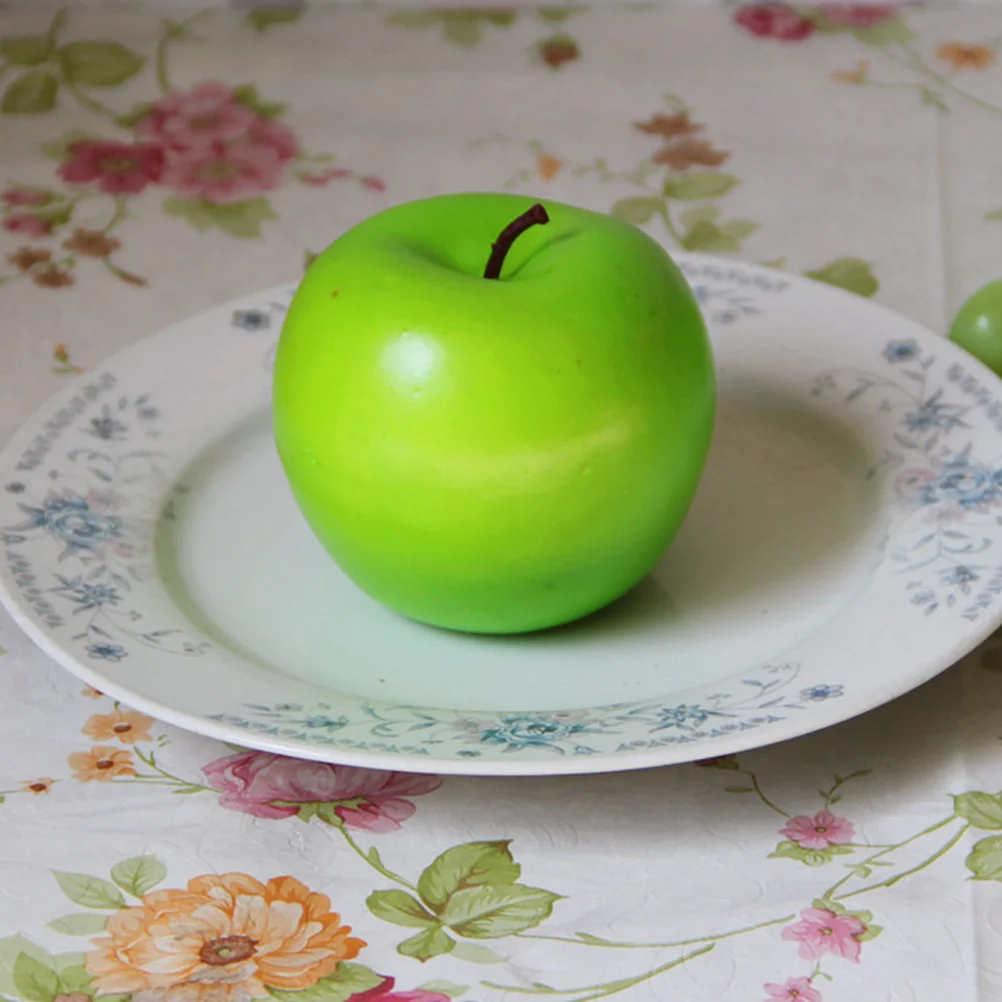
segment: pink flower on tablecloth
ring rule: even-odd
[[[363,186],[368,189],[379,192],[385,191],[387,186],[385,181],[373,175],[365,175],[360,179]]]
[[[867,925],[857,917],[850,915],[840,915],[827,909],[809,908],[801,911],[801,920],[783,929],[781,935],[782,940],[800,942],[799,955],[806,960],[818,960],[828,953],[859,963],[861,943],[858,937],[866,932]]]
[[[815,24],[787,3],[776,2],[748,4],[742,7],[734,14],[734,22],[758,37],[771,37],[783,41],[801,41],[815,32]]]
[[[351,1002],[449,1002],[449,996],[442,993],[421,989],[415,989],[408,991],[394,991],[395,978],[387,977],[385,981],[375,988],[355,995],[351,997]]]
[[[838,816],[827,810],[823,810],[813,816],[798,815],[791,818],[779,833],[789,840],[795,842],[803,848],[810,850],[822,850],[833,844],[850,844],[854,836],[854,827],[848,819]]]
[[[159,182],[164,172],[165,154],[161,146],[148,143],[128,144],[115,141],[93,140],[81,140],[68,145],[68,159],[61,164],[57,172],[67,182],[80,185],[95,183],[100,190],[109,194],[137,194],[153,183]]]
[[[898,10],[897,5],[874,4],[832,3],[820,5],[820,9],[830,23],[852,27],[869,27],[897,16]]]
[[[222,793],[219,804],[258,817],[279,819],[296,816],[305,805],[334,804],[334,815],[347,827],[374,832],[395,831],[416,812],[415,805],[407,798],[434,792],[443,782],[438,776],[388,772],[293,759],[266,752],[246,751],[214,761],[204,767],[203,772],[209,784]]]
[[[308,172],[303,172],[298,175],[298,179],[304,184],[315,187],[322,187],[327,185],[331,180],[351,178],[353,171],[343,168],[328,168],[322,171],[314,173]]]
[[[49,200],[49,196],[45,192],[26,189],[12,188],[4,191],[0,196],[6,204],[19,206],[44,204]]]
[[[52,226],[51,222],[28,214],[18,214],[10,216],[3,221],[3,228],[9,231],[31,239],[39,239],[45,237],[49,232]]]
[[[769,997],[763,1002],[817,1002],[822,1002],[822,995],[817,989],[813,988],[810,979],[806,977],[789,978],[784,984],[767,983],[763,987]]]
[[[273,150],[281,162],[285,162],[294,158],[300,151],[300,146],[293,131],[288,127],[272,119],[256,118],[251,124],[244,141],[268,147]]]
[[[243,136],[258,117],[252,109],[236,101],[232,88],[220,82],[204,82],[185,92],[171,92],[155,103],[148,114],[136,122],[135,130],[138,134],[156,142],[171,151],[181,151],[208,146],[221,141],[233,140]]]
[[[216,144],[175,154],[171,159],[163,176],[163,183],[179,194],[203,198],[215,204],[224,204],[274,189],[281,182],[282,160],[273,146],[243,141],[232,145]]]

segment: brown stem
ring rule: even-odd
[[[498,238],[492,245],[492,250],[483,274],[484,279],[499,279],[505,259],[514,241],[525,231],[535,225],[549,224],[550,219],[543,205],[539,203],[535,203],[525,212],[514,220],[503,229]]]

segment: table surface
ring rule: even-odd
[[[307,258],[348,225],[396,201],[452,190],[512,188],[625,214],[670,246],[740,255],[843,285],[941,330],[967,293],[1002,272],[1002,10],[991,5],[937,9],[641,6],[424,10],[373,6],[185,7],[177,3],[55,7],[19,0],[0,9],[0,199],[0,439],[5,439],[45,398],[116,350],[176,319],[299,274]],[[166,726],[85,688],[42,655],[0,613],[0,997],[28,1002],[84,1002],[95,994],[140,1002],[341,1002],[353,995],[400,1002],[546,997],[825,1002],[1002,999],[1002,643],[995,641],[917,692],[842,726],[753,754],[636,774],[545,780],[420,779],[246,754]]]

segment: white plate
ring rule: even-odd
[[[618,770],[708,758],[806,734],[872,708],[931,678],[986,637],[1002,617],[1002,385],[994,375],[945,340],[895,314],[838,290],[774,271],[702,257],[679,255],[710,322],[719,371],[720,410],[713,450],[693,511],[661,567],[624,600],[586,621],[547,633],[513,638],[478,638],[429,629],[397,617],[356,590],[314,540],[294,505],[272,446],[268,412],[271,358],[291,287],[260,294],[184,322],[121,353],[51,402],[18,433],[0,459],[0,594],[14,618],[47,653],[94,686],[167,721],[226,740],[298,756],[376,767],[476,774],[546,774]]]

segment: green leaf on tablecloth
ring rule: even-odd
[[[582,12],[587,9],[581,5],[564,5],[538,8],[535,12],[540,19],[553,23],[561,23],[576,14]]]
[[[682,246],[688,251],[701,251],[717,253],[730,253],[740,250],[740,241],[736,238],[727,234],[714,223],[704,221],[697,223],[687,232],[683,235]]]
[[[738,240],[743,240],[753,235],[760,228],[760,224],[749,220],[736,219],[723,222],[720,225],[720,229],[725,235],[733,237]]]
[[[150,102],[141,102],[136,104],[126,113],[120,116],[115,119],[116,124],[123,128],[130,129],[134,127],[140,120],[147,117],[153,111],[154,105]]]
[[[433,24],[442,20],[442,12],[431,8],[402,10],[389,14],[386,19],[387,23],[410,27],[423,27]]]
[[[627,197],[617,201],[610,209],[610,216],[638,225],[648,222],[661,207],[661,202],[658,198],[644,197]]]
[[[949,112],[949,107],[941,93],[940,93],[928,85],[923,85],[920,89],[920,93],[923,105],[935,107],[941,111],[945,112]]]
[[[80,963],[59,970],[59,980],[62,994],[83,993],[91,993],[93,989],[91,976],[84,963]]]
[[[457,984],[450,981],[438,980],[423,983],[417,987],[417,991],[431,992],[445,995],[451,998],[455,998],[463,994],[469,990],[470,986]]]
[[[201,198],[183,198],[172,196],[164,200],[161,207],[166,214],[184,218],[200,232],[215,227],[233,236],[240,238],[252,238],[260,236],[263,221],[277,218],[268,200],[262,197],[242,200],[227,204],[216,204]]]
[[[90,936],[105,930],[107,920],[107,916],[91,913],[72,913],[55,919],[48,923],[49,928],[60,934],[72,936]]]
[[[988,221],[1002,221],[1002,209],[998,209],[987,213],[984,218]]]
[[[49,38],[43,34],[33,36],[13,36],[0,39],[0,58],[12,66],[33,66],[43,62],[48,58],[50,47]]]
[[[58,81],[52,73],[46,70],[37,69],[27,72],[16,78],[7,86],[0,101],[0,112],[7,114],[37,114],[49,112],[55,108],[58,90]]]
[[[698,204],[687,207],[679,216],[682,227],[689,229],[701,222],[715,223],[721,214],[721,210],[713,204]]]
[[[692,201],[719,197],[725,194],[740,182],[735,176],[715,171],[701,171],[695,173],[671,175],[664,181],[663,190],[666,197],[683,201]]]
[[[885,47],[895,43],[908,43],[914,39],[915,34],[902,17],[898,16],[886,18],[878,23],[867,26],[850,27],[850,32],[856,39],[865,44],[876,47]]]
[[[883,932],[883,926],[867,923],[867,927],[864,932],[859,934],[854,937],[861,943],[870,941],[878,937]]]
[[[522,869],[512,858],[509,841],[466,843],[446,850],[425,869],[418,880],[418,891],[423,901],[435,912],[440,912],[454,894],[467,888],[488,885],[509,885],[518,880]]]
[[[126,907],[125,900],[120,890],[113,884],[99,877],[79,873],[54,871],[54,876],[61,889],[71,901],[84,907],[110,910]]]
[[[822,866],[832,861],[835,856],[851,855],[854,850],[850,847],[839,845],[831,844],[822,850],[805,849],[796,842],[787,840],[779,843],[774,851],[770,853],[768,858],[787,858],[796,860],[812,867]],[[822,907],[830,907],[826,905]]]
[[[279,116],[285,112],[287,105],[280,102],[269,102],[262,99],[255,85],[247,84],[238,86],[233,89],[233,96],[234,100],[252,110],[261,117],[272,118]]]
[[[275,26],[291,24],[299,20],[303,12],[303,5],[284,5],[260,7],[247,12],[245,16],[246,22],[257,32],[262,33]]]
[[[123,860],[114,866],[111,871],[112,880],[125,891],[139,898],[165,879],[167,871],[163,863],[154,855],[144,855]]]
[[[0,939],[0,996],[9,997],[16,995],[17,991],[13,980],[14,965],[19,955],[24,954],[34,959],[45,966],[54,967],[53,959],[46,950],[19,934]]]
[[[821,268],[804,272],[805,276],[854,293],[863,297],[871,297],[879,290],[879,282],[873,274],[871,264],[859,258],[841,258],[832,261]]]
[[[435,957],[453,952],[456,946],[455,942],[441,927],[427,929],[401,942],[397,947],[397,952],[401,954],[424,962]]]
[[[507,962],[505,958],[490,948],[471,942],[458,942],[452,952],[452,956],[459,960],[470,963],[475,963],[481,965],[493,965]]]
[[[13,967],[13,983],[18,996],[30,1002],[51,1002],[60,991],[60,980],[55,970],[31,956],[22,952],[15,959]]]
[[[86,958],[86,954],[82,952],[77,951],[57,954],[53,956],[53,965],[56,971],[62,976],[63,972],[68,969],[77,966],[85,964]]]
[[[65,160],[69,153],[69,148],[73,143],[85,141],[99,141],[101,137],[93,133],[82,130],[73,129],[68,131],[61,137],[42,144],[41,151],[48,158],[59,161]]]
[[[341,962],[333,974],[321,979],[311,987],[297,990],[284,990],[268,988],[269,996],[282,1002],[344,1002],[353,996],[379,987],[386,979],[363,965],[345,962]]]
[[[146,61],[144,57],[118,42],[78,41],[61,46],[56,53],[66,82],[76,85],[90,87],[115,87],[139,73]]]
[[[966,859],[965,864],[976,880],[991,880],[1002,881],[1002,836],[989,836],[978,841],[974,846]]]
[[[483,40],[483,30],[482,21],[475,16],[464,14],[459,15],[447,14],[443,20],[444,28],[443,32],[445,39],[454,44],[464,47],[472,47],[477,45]]]
[[[397,925],[416,928],[425,928],[436,927],[440,924],[438,918],[432,914],[413,896],[401,890],[374,891],[366,900],[367,906],[372,914],[379,918]]]
[[[843,23],[831,20],[822,9],[810,7],[799,7],[797,12],[812,22],[816,31],[820,34],[842,34],[848,32],[850,26]]]
[[[966,821],[976,828],[989,831],[1002,830],[1002,793],[993,795],[985,792],[973,791],[954,797],[954,811],[956,816]]]
[[[515,934],[535,927],[551,915],[554,903],[562,897],[546,890],[518,884],[477,886],[458,891],[451,896],[442,914],[443,923],[462,937],[474,939],[495,939]]]

